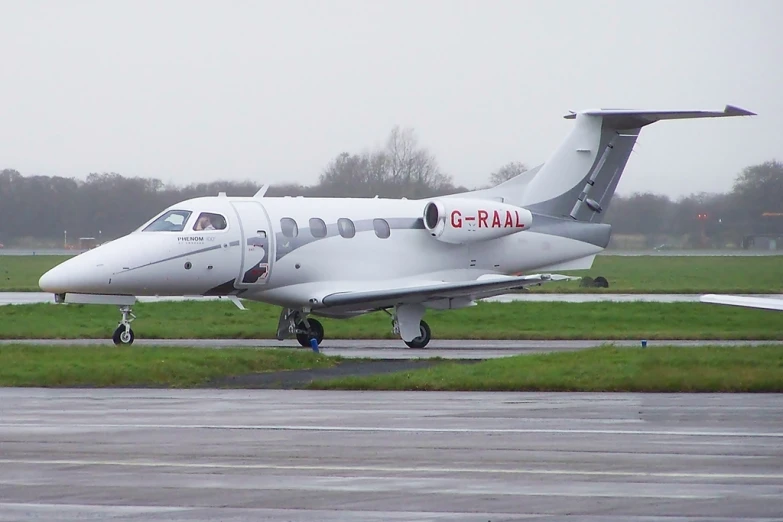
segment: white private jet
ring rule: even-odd
[[[748,111],[728,105],[721,111],[584,110],[564,116],[575,121],[572,131],[546,163],[493,188],[421,200],[264,197],[265,188],[253,197],[205,197],[187,200],[170,207],[132,233],[65,261],[40,277],[39,287],[55,294],[58,302],[118,304],[123,317],[112,338],[116,344],[131,344],[135,337],[130,325],[136,296],[227,296],[241,307],[238,297],[282,306],[277,333],[279,340],[294,334],[303,347],[322,342],[323,326],[310,315],[344,318],[381,310],[392,316],[392,328],[410,348],[423,348],[431,339],[430,327],[422,319],[426,309],[454,309],[474,305],[476,300],[567,277],[547,273],[553,270],[589,269],[597,253],[608,245],[612,226],[601,222],[642,127],[660,120],[754,115]]]

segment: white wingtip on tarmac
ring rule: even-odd
[[[736,306],[772,310],[783,311],[783,299],[768,297],[754,297],[730,295],[711,294],[701,296],[700,301],[704,303]]]

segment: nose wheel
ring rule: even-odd
[[[135,334],[131,328],[124,325],[119,325],[113,334],[112,339],[115,345],[128,345],[132,344],[135,338]]]
[[[113,334],[112,339],[115,345],[129,345],[133,343],[135,336],[133,331],[130,326],[130,324],[136,317],[132,312],[132,308],[129,306],[123,306],[119,308],[122,315],[122,320]]]

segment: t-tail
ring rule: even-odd
[[[565,118],[575,120],[574,128],[545,164],[495,187],[473,193],[473,197],[489,197],[525,207],[535,214],[582,222],[601,223],[607,210],[642,127],[661,120],[755,115],[749,111],[728,104],[723,111],[664,111],[607,109],[587,110],[569,113]]]

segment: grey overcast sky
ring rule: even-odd
[[[403,0],[255,1],[84,1],[0,0],[0,168],[14,168],[26,175],[41,174],[83,177],[92,172],[114,171],[129,176],[155,177],[178,184],[221,179],[314,183],[327,163],[342,151],[360,152],[382,145],[393,125],[414,127],[421,143],[435,154],[443,170],[468,187],[485,183],[491,171],[514,159],[533,165],[543,162],[568,132],[572,122],[561,118],[568,110],[599,107],[686,109],[720,109],[728,102],[759,113],[751,118],[657,123],[643,130],[618,192],[653,191],[672,195],[729,190],[737,173],[746,166],[783,156],[783,1],[734,1],[520,1]]]

